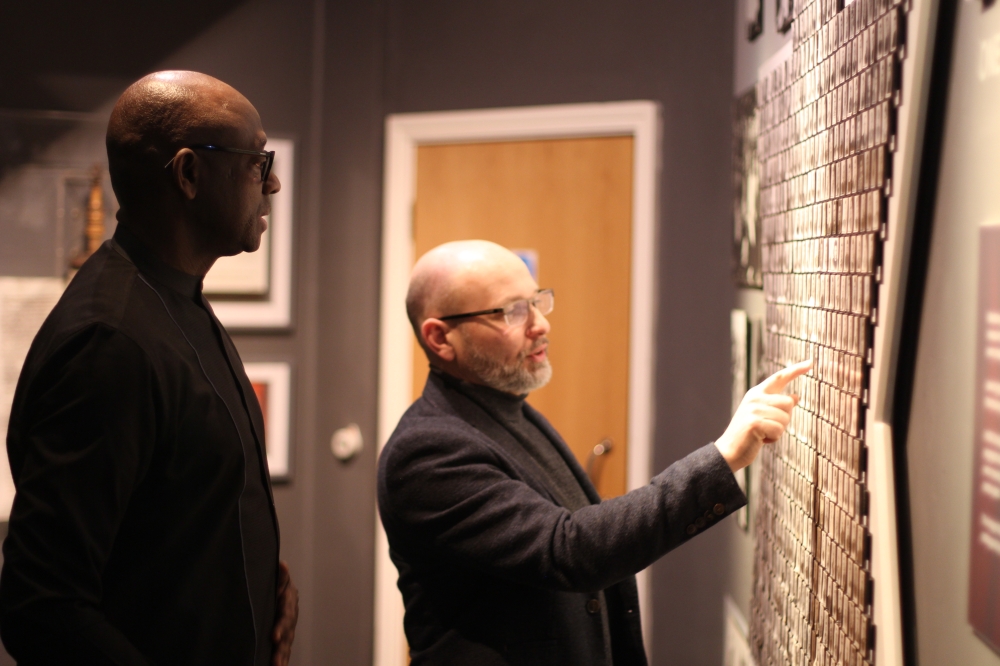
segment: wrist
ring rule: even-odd
[[[717,449],[733,473],[737,472],[741,467],[738,463],[732,449],[731,441],[724,434],[714,442]]]

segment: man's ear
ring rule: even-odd
[[[449,328],[445,323],[438,319],[428,318],[420,325],[420,330],[426,349],[446,362],[454,361],[456,357],[456,351],[448,339],[447,334]]]
[[[197,154],[189,148],[182,148],[175,156],[171,164],[171,173],[175,184],[186,199],[193,200],[197,194],[199,177],[202,164]]]

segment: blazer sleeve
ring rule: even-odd
[[[133,491],[150,463],[157,422],[155,373],[146,355],[131,339],[107,327],[94,325],[72,336],[45,362],[15,404],[16,422],[8,446],[16,488],[7,537],[3,545],[4,563],[0,581],[0,637],[17,662],[29,664],[113,664],[117,666],[148,666],[148,661],[101,612],[102,576]]]
[[[516,582],[567,591],[592,592],[606,588],[647,567],[658,558],[747,502],[728,466],[714,444],[708,444],[671,465],[643,487],[615,498],[571,512],[557,505],[512,474],[490,447],[471,433],[449,428],[417,427],[390,442],[380,461],[379,508],[392,548],[409,558],[433,557]]]

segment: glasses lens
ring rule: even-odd
[[[267,157],[261,165],[261,174],[262,182],[266,188],[266,186],[272,166],[275,152],[273,151],[267,151]]]
[[[504,311],[505,321],[510,326],[518,326],[522,325],[527,321],[529,309],[529,300],[519,300],[509,305]]]
[[[554,310],[554,291],[550,289],[539,291],[534,301],[535,306],[542,315],[548,315]]]

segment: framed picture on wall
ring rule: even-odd
[[[291,301],[294,177],[295,144],[292,139],[269,139],[266,148],[275,152],[272,170],[281,183],[280,191],[271,196],[271,214],[267,217],[268,227],[262,236],[260,248],[255,252],[220,258],[204,278],[204,292],[220,321],[230,330],[282,329],[291,327]]]
[[[265,442],[268,467],[273,482],[290,481],[290,430],[291,396],[291,368],[288,362],[252,362],[244,364],[245,371],[252,385],[263,413],[265,428]]]
[[[781,33],[785,33],[790,29],[794,16],[794,0],[776,0],[776,22],[777,30]]]
[[[751,325],[746,311],[741,309],[733,309],[731,313],[731,411],[734,415],[750,386],[750,353]],[[745,468],[736,473],[737,483],[749,499],[750,486],[749,481],[749,468]],[[739,527],[745,531],[749,529],[749,514],[748,507],[744,506],[736,512],[736,520]]]
[[[763,32],[763,0],[745,0],[745,5],[747,33],[747,37],[750,42],[754,40]]]
[[[734,279],[738,287],[762,288],[761,255],[761,221],[759,213],[760,188],[757,149],[759,123],[756,89],[752,87],[734,100],[732,165],[733,171],[733,253]]]

